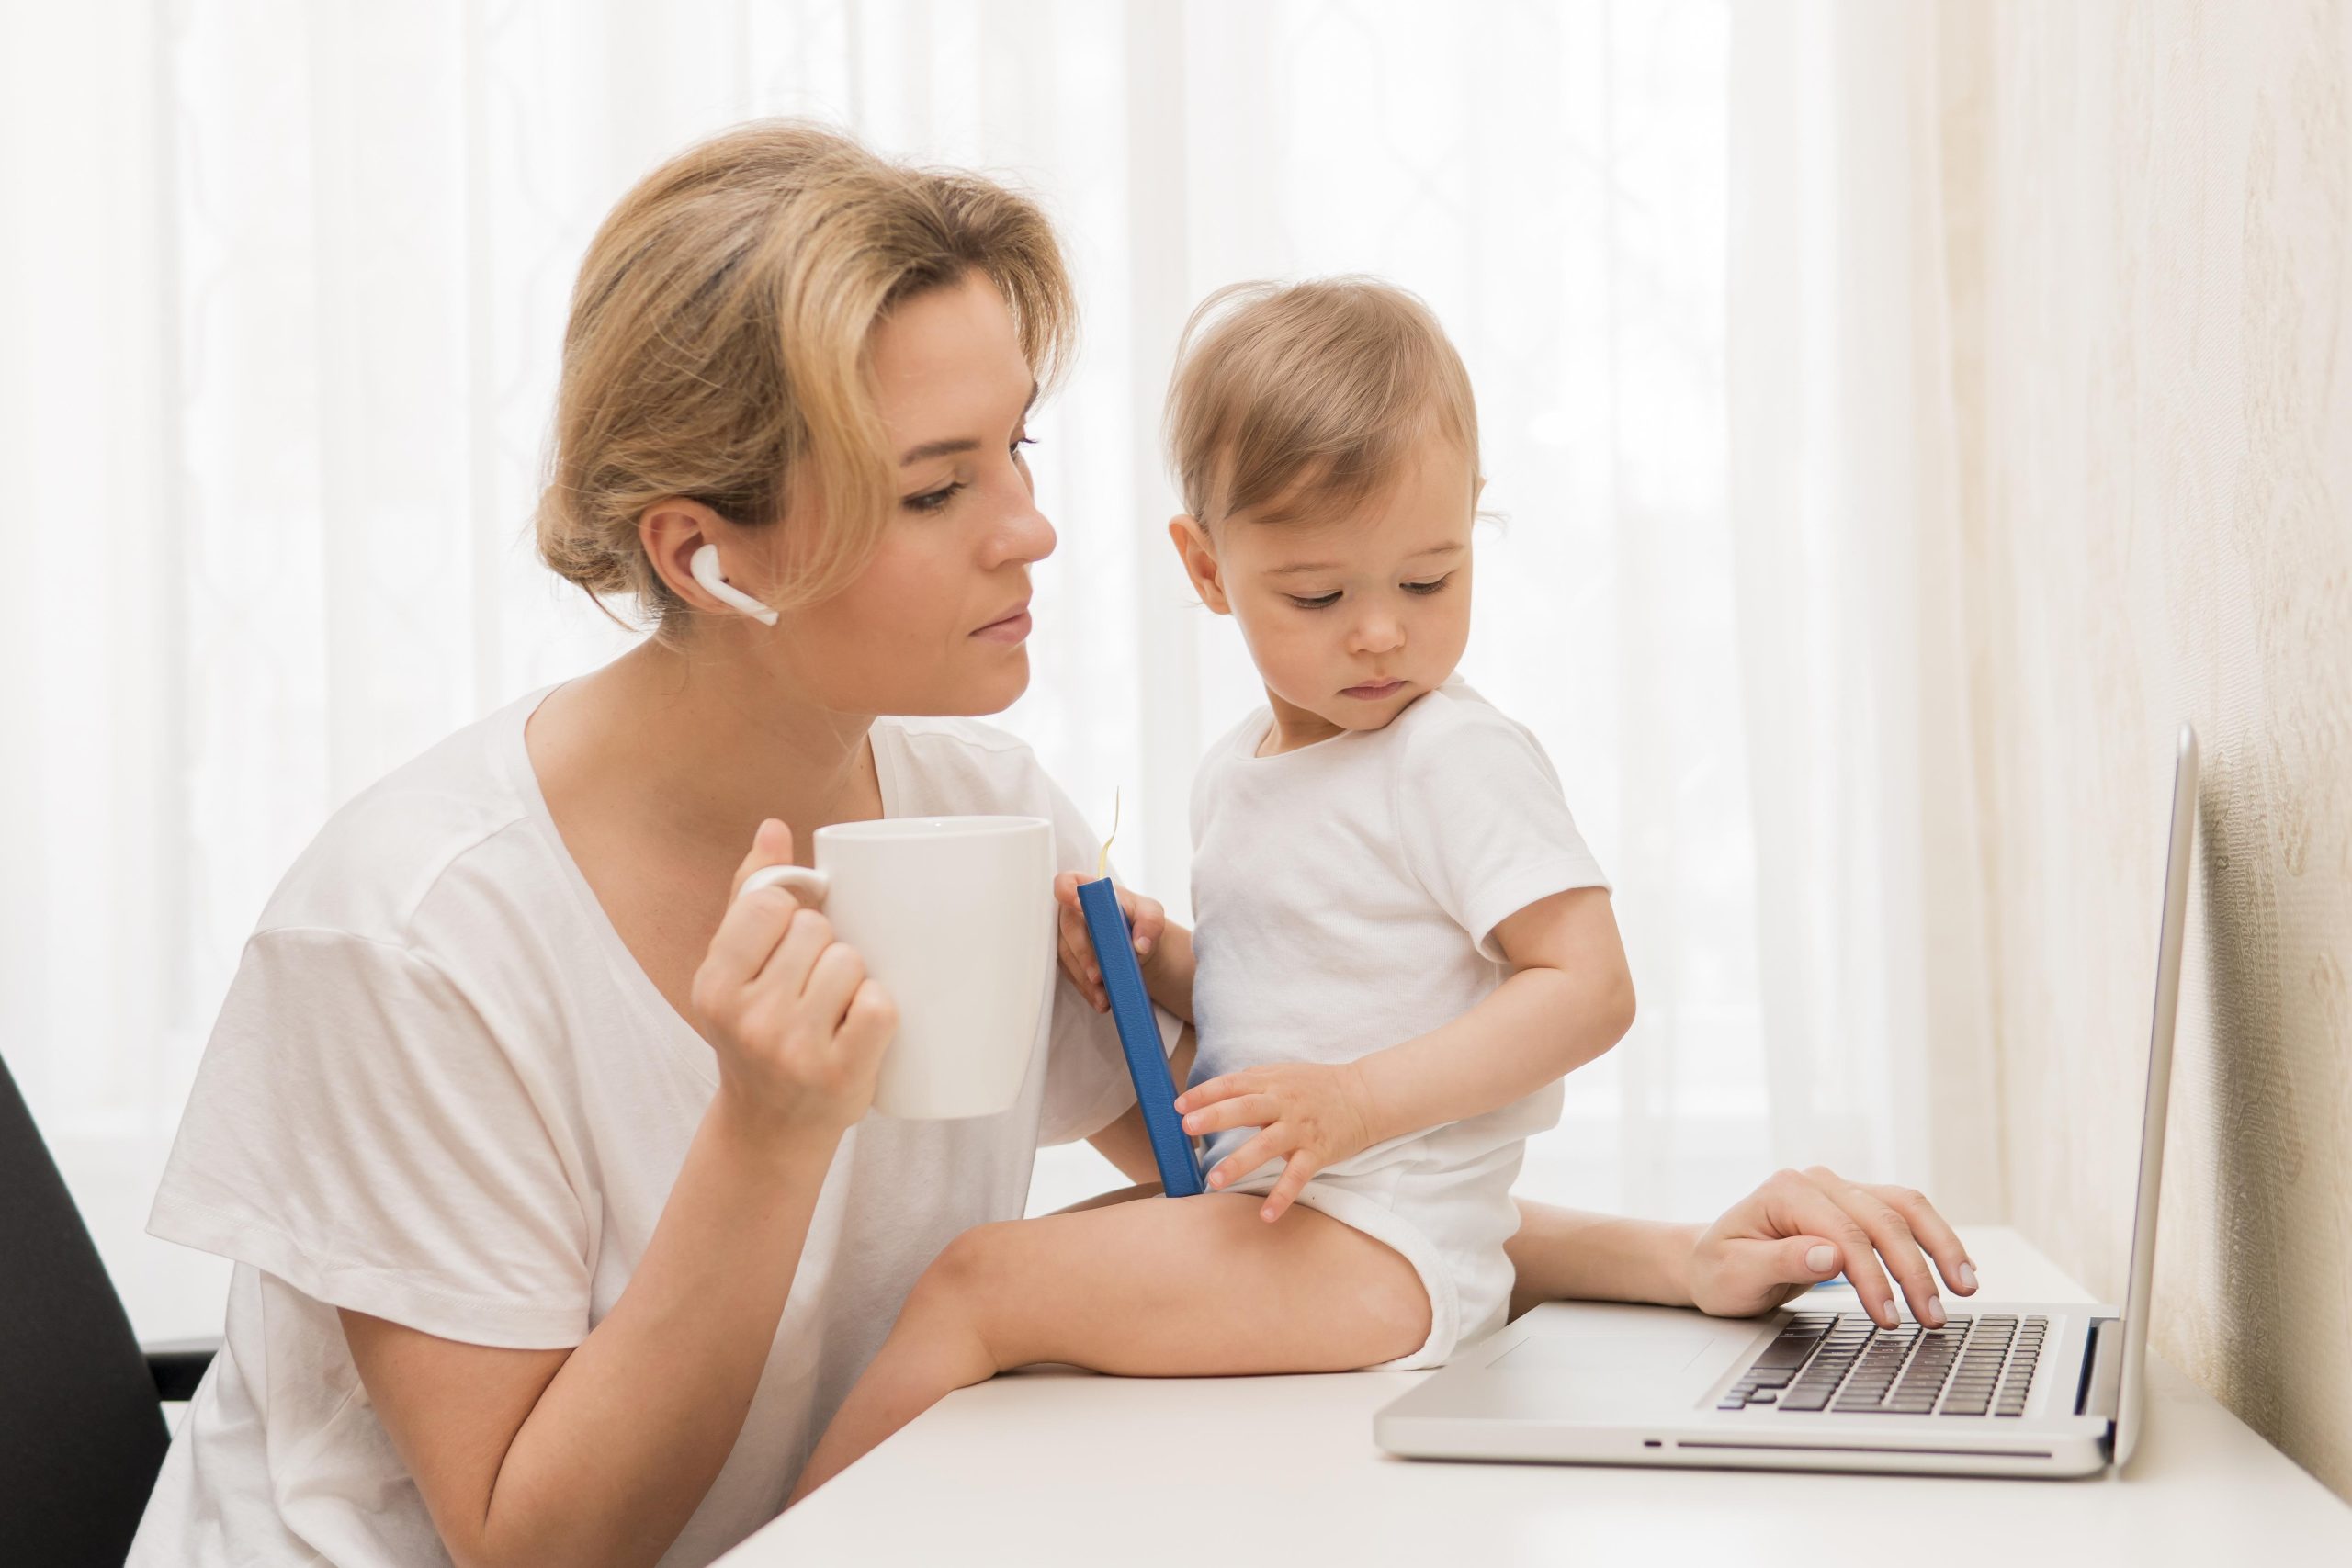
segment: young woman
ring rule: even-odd
[[[706,1563],[770,1517],[927,1263],[965,1229],[1021,1213],[1035,1146],[1084,1136],[1139,1181],[1152,1169],[1110,1023],[1062,979],[1016,1109],[976,1122],[916,1122],[865,1116],[893,1015],[855,953],[781,889],[730,899],[752,869],[794,859],[821,825],[894,815],[1014,812],[1055,820],[1063,868],[1091,867],[1087,827],[1018,741],[959,716],[1000,712],[1025,687],[1030,566],[1054,547],[1022,458],[1025,415],[1069,353],[1074,312],[1054,235],[1029,202],[978,177],[899,168],[822,130],[765,122],[731,130],[665,164],[621,201],[590,248],[574,297],[539,545],[550,568],[595,594],[629,597],[656,618],[656,634],[616,662],[469,726],[351,802],[297,862],[261,919],[221,1013],[154,1208],[153,1232],[235,1260],[225,1344],[174,1442],[130,1560],[137,1564]],[[1935,1292],[1927,1253],[1963,1294],[1975,1283],[1954,1236],[1919,1195],[1815,1171],[1781,1173],[1709,1228],[1626,1221],[1529,1205],[1512,1250],[1521,1303],[1559,1294],[1655,1300],[1752,1314],[1844,1269],[1877,1312],[1893,1272],[1917,1312]],[[692,570],[707,547],[728,582],[719,593]]]

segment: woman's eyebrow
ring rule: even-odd
[[[950,456],[978,450],[982,444],[979,439],[972,437],[958,437],[924,443],[909,449],[899,457],[899,463],[902,468],[940,457]],[[1022,419],[1025,421],[1028,414],[1035,407],[1040,394],[1039,383],[1033,379],[1027,400],[1023,406]]]

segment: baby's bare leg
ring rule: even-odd
[[[1431,1323],[1428,1297],[1411,1266],[1395,1250],[1316,1211],[1298,1206],[1270,1225],[1259,1218],[1260,1198],[1221,1192],[1175,1200],[1156,1198],[978,1227],[956,1239],[918,1282],[889,1337],[821,1438],[791,1498],[795,1503],[952,1391],[1021,1365],[1056,1361],[1132,1377],[1347,1371],[1411,1353],[1425,1342]]]

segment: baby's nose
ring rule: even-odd
[[[1351,651],[1376,654],[1392,651],[1403,644],[1404,633],[1401,622],[1394,616],[1369,616],[1355,625],[1351,640]]]

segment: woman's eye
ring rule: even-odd
[[[1438,579],[1422,581],[1408,581],[1400,585],[1408,592],[1422,595],[1433,594],[1443,589],[1450,581],[1453,574],[1449,573]]]
[[[957,492],[966,487],[960,480],[933,491],[904,498],[901,504],[908,510],[925,514],[932,514],[943,511]]]
[[[1327,607],[1338,602],[1340,596],[1337,591],[1327,594],[1310,597],[1296,595],[1286,595],[1294,604],[1303,609],[1314,610]]]

